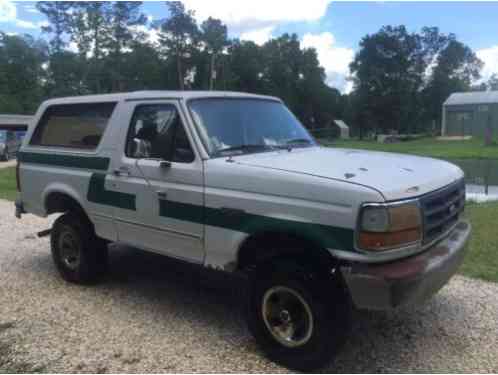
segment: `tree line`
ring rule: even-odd
[[[28,35],[10,35],[0,31],[0,113],[33,113],[42,100],[52,97],[141,90],[230,90],[273,95],[282,98],[308,128],[325,128],[335,119],[343,119],[352,126],[354,133],[361,136],[374,132],[428,132],[439,126],[442,103],[452,91],[498,89],[498,75],[477,87],[472,85],[479,77],[482,63],[470,48],[458,40],[454,34],[442,34],[437,27],[425,27],[419,32],[408,32],[404,26],[384,26],[376,33],[364,36],[350,68],[353,91],[345,95],[325,83],[326,76],[314,48],[302,48],[297,35],[284,34],[260,46],[252,42],[229,38],[226,25],[219,19],[209,18],[199,25],[195,20],[194,13],[178,1],[165,2],[165,19],[150,22],[144,13],[140,2],[37,2],[37,9],[47,17],[48,25],[42,28],[43,37],[38,38]],[[149,36],[152,29],[155,41]]]

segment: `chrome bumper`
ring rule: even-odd
[[[377,264],[354,263],[340,268],[356,308],[376,310],[392,309],[401,305],[418,303],[431,296],[441,289],[456,272],[463,260],[466,250],[466,244],[471,234],[471,225],[466,221],[460,221],[448,235],[447,237],[422,253],[406,258],[387,263]]]

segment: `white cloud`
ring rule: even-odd
[[[11,1],[7,0],[0,0],[0,22],[10,22],[16,19],[17,15],[17,12],[15,4]]]
[[[265,0],[237,1],[233,0],[183,0],[186,7],[195,11],[195,17],[200,23],[209,17],[221,19],[228,26],[231,33],[239,35],[241,40],[251,40],[258,44],[263,44],[270,39],[275,28],[279,25],[286,22],[309,22],[316,21],[323,17],[331,0],[309,0],[305,2],[284,0],[269,1]]]
[[[31,13],[38,14],[41,12],[33,5],[24,5],[23,7],[26,12]]]
[[[243,40],[249,40],[254,42],[259,45],[262,45],[270,39],[272,35],[272,31],[274,30],[274,27],[270,26],[265,28],[257,29],[245,32],[240,35],[240,39]]]
[[[41,23],[36,23],[29,21],[24,20],[17,18],[17,10],[16,5],[13,1],[7,0],[0,0],[0,23],[5,22],[12,23],[16,26],[20,28],[33,29],[40,27]]]
[[[494,73],[498,73],[498,44],[489,48],[479,50],[475,53],[478,57],[480,59],[484,62],[484,66],[481,72],[482,80],[486,81]]]
[[[35,29],[39,27],[34,23],[30,21],[27,21],[19,19],[12,20],[16,26],[20,28],[33,29]]]
[[[223,0],[183,0],[186,8],[195,10],[197,19],[201,21],[210,17],[219,18],[230,26],[247,30],[256,28],[260,28],[264,25],[268,26],[277,24],[281,22],[308,21],[314,21],[319,19],[324,16],[330,0],[309,0],[305,2],[282,0],[277,1],[259,0],[245,1]]]
[[[354,57],[354,52],[351,48],[338,47],[336,41],[332,33],[328,32],[324,32],[320,34],[314,34],[308,33],[303,36],[301,46],[304,48],[315,48],[317,52],[319,61],[322,67],[325,69],[327,77],[327,84],[337,88],[343,92],[349,92],[352,88],[352,83],[346,80],[349,73],[349,65]]]
[[[132,28],[130,29],[136,32],[144,34],[147,41],[154,45],[157,45],[159,40],[159,31],[155,28],[148,28],[147,26],[143,25],[138,25],[131,27]]]
[[[78,47],[76,43],[71,41],[67,46],[67,50],[69,50],[69,51],[74,53],[78,53],[79,51]]]

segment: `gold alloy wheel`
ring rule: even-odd
[[[265,325],[271,334],[278,342],[287,347],[294,348],[304,345],[309,341],[312,335],[314,326],[313,317],[310,306],[302,296],[296,291],[288,287],[282,286],[275,286],[266,291],[263,297],[262,314]]]

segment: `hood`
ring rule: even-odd
[[[253,154],[234,158],[235,162],[249,166],[279,170],[294,173],[306,174],[331,179],[340,180],[373,188],[383,195],[387,201],[408,198],[424,194],[445,186],[463,177],[463,173],[460,168],[450,163],[437,159],[392,153],[346,149],[317,147],[267,153]]]

